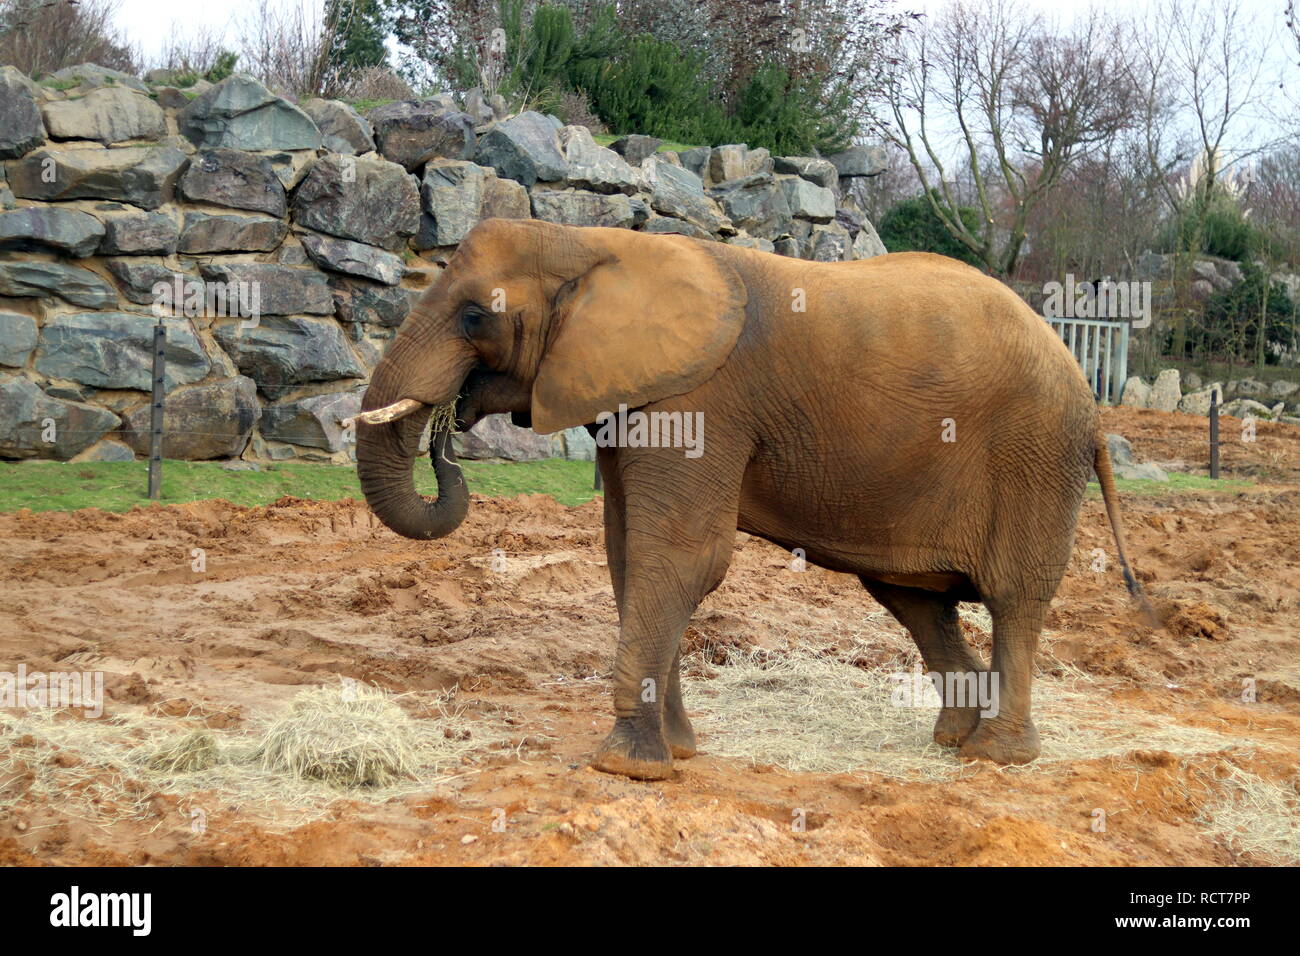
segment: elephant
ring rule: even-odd
[[[358,478],[369,506],[390,529],[414,539],[449,535],[467,514],[468,490],[450,447],[450,424],[438,426],[429,440],[438,489],[436,500],[416,493],[411,469],[433,407],[455,404],[455,427],[468,428],[486,414],[503,413],[543,434],[581,425],[596,433],[625,410],[697,416],[706,426],[702,455],[645,443],[597,441],[608,565],[620,625],[613,675],[613,726],[591,761],[600,770],[646,780],[664,779],[698,748],[680,691],[681,640],[695,608],[725,577],[739,530],[775,543],[826,569],[851,574],[909,631],[931,673],[995,677],[999,701],[992,711],[944,689],[934,739],[962,757],[1016,765],[1034,760],[1041,748],[1030,708],[1033,659],[1050,602],[1068,566],[1085,485],[1096,470],[1128,592],[1145,601],[1128,562],[1115,485],[1095,399],[1075,358],[1052,329],[1007,286],[956,260],[914,251],[849,262],[817,263],[691,237],[489,218],[475,226],[408,315],[371,376],[355,435]],[[958,602],[982,601],[992,619],[992,660],[986,666],[959,630]]]

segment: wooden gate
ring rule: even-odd
[[[1130,328],[1128,323],[1094,319],[1046,318],[1079,363],[1096,397],[1104,404],[1118,404],[1127,376],[1127,359],[1129,344]]]

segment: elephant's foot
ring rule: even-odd
[[[643,780],[659,780],[669,778],[672,774],[672,755],[668,744],[661,733],[651,734],[642,732],[632,720],[625,718],[618,718],[611,732],[601,744],[591,764],[597,770]]]
[[[979,707],[943,707],[940,712],[933,733],[935,743],[945,747],[959,747],[972,735],[979,725],[980,717]]]
[[[679,708],[668,707],[665,711],[664,720],[664,734],[669,746],[672,757],[678,759],[688,759],[697,753],[696,737],[691,724],[684,711]]]
[[[1040,746],[1038,732],[1030,719],[1016,719],[1000,716],[982,719],[977,727],[961,745],[959,756],[967,760],[984,759],[1005,765],[1028,764],[1040,755]]]

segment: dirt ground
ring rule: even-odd
[[[23,760],[77,760],[75,753],[40,757],[28,740],[11,741],[19,772],[0,779],[0,864],[468,864],[1249,865],[1282,862],[1205,824],[1220,782],[1237,772],[1294,789],[1300,720],[1300,428],[1264,424],[1254,443],[1225,446],[1225,473],[1255,478],[1252,489],[1123,496],[1133,561],[1167,627],[1153,631],[1133,612],[1117,574],[1092,571],[1093,548],[1113,548],[1099,499],[1084,502],[1073,565],[1055,600],[1039,657],[1040,680],[1082,674],[1098,704],[1232,737],[1236,745],[1180,754],[1148,746],[1140,723],[1122,751],[1008,771],[985,765],[957,766],[951,779],[903,778],[868,772],[800,772],[711,752],[709,731],[700,726],[700,752],[665,782],[636,782],[595,772],[585,764],[611,723],[609,678],[617,620],[604,562],[599,501],[568,510],[548,498],[475,500],[466,523],[451,538],[430,544],[405,540],[376,524],[363,504],[284,500],[264,509],[209,502],[113,514],[90,512],[0,515],[0,662],[9,669],[104,671],[108,713],[196,714],[214,728],[233,729],[286,704],[299,690],[349,677],[401,693],[412,708],[446,693],[468,715],[498,722],[506,735],[450,779],[385,803],[344,798],[307,822],[265,819],[224,794],[153,795],[148,814],[108,822],[31,791]],[[742,535],[728,579],[700,608],[686,637],[700,691],[725,649],[803,642],[832,648],[851,631],[871,664],[904,668],[902,632],[853,579],[813,569],[792,574],[788,554]],[[1105,426],[1130,438],[1138,460],[1183,460],[1193,472],[1206,464],[1203,418],[1108,409]],[[971,639],[987,653],[987,634],[968,622]],[[207,814],[202,833],[190,826],[194,805]],[[206,570],[190,569],[194,548],[205,551]]]

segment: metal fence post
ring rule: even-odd
[[[148,498],[156,500],[160,497],[162,470],[162,448],[165,387],[165,361],[166,327],[161,321],[154,328],[154,348],[152,372],[153,377],[152,386],[151,412],[150,455],[148,469]]]
[[[1219,393],[1217,388],[1211,388],[1211,402],[1209,412],[1210,469],[1210,479],[1218,479],[1220,470],[1219,451],[1219,408],[1218,399]]]

